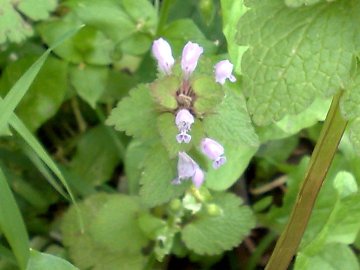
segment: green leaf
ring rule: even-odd
[[[158,142],[154,142],[153,147],[146,153],[146,157],[144,163],[144,168],[140,182],[141,186],[140,193],[143,202],[150,207],[162,204],[168,202],[169,200],[182,194],[188,186],[188,183],[183,183],[179,185],[175,185],[171,182],[177,177],[176,168],[176,164],[177,160],[170,160],[166,149]]]
[[[142,170],[147,152],[150,146],[141,141],[137,140],[132,140],[128,145],[126,149],[124,162],[126,178],[128,183],[129,194],[132,195],[138,194],[140,186],[140,181]]]
[[[359,40],[355,39],[358,31],[354,26],[358,23],[358,14],[360,7],[359,3],[354,4],[350,1],[338,1],[331,3],[322,3],[317,5],[295,9],[287,7],[282,0],[274,1],[257,1],[252,7],[239,21],[238,38],[240,45],[250,45],[242,60],[242,71],[244,75],[244,88],[248,97],[248,109],[257,125],[267,125],[273,120],[277,121],[289,114],[296,114],[301,112],[311,104],[315,98],[332,96],[341,88],[345,88],[350,78],[350,73],[353,63],[353,54],[358,50]]]
[[[216,47],[213,43],[206,39],[204,35],[192,19],[179,19],[169,24],[164,28],[163,28],[159,34],[161,36],[165,39],[170,43],[174,53],[174,55],[180,55],[183,48],[185,44],[189,41],[195,42],[201,45],[207,53],[213,53],[216,51]]]
[[[354,149],[357,154],[360,155],[360,117],[359,117],[350,122],[348,127],[349,131],[349,138]]]
[[[214,203],[222,209],[221,214],[217,216],[212,216],[204,212],[199,212],[191,222],[185,226],[182,232],[182,238],[188,248],[201,255],[212,255],[221,254],[223,251],[230,250],[241,242],[255,225],[255,220],[251,210],[247,207],[241,205],[241,199],[230,193],[219,193],[214,196]]]
[[[0,228],[2,232],[5,236],[8,242],[14,253],[19,265],[21,269],[25,269],[30,255],[29,250],[29,243],[27,231],[19,209],[16,202],[14,197],[10,189],[4,174],[0,167],[0,195],[1,199],[0,210]]]
[[[70,166],[73,172],[77,174],[81,180],[89,184],[95,185],[99,185],[110,179],[114,171],[120,160],[120,154],[115,146],[114,146],[112,137],[109,133],[109,127],[100,125],[91,129],[82,136],[77,145],[76,153],[71,161]]]
[[[330,106],[331,99],[325,99],[319,98],[314,100],[314,101],[310,106],[300,113],[296,115],[288,115],[279,121],[275,122],[268,126],[260,127],[257,128],[257,132],[262,142],[270,140],[280,139],[288,137],[298,133],[302,130],[310,127],[314,125],[320,121],[324,121]]]
[[[208,167],[209,169],[206,175],[206,185],[210,188],[216,190],[224,190],[230,187],[236,181],[246,168],[250,160],[257,150],[258,144],[258,138],[255,132],[248,115],[244,98],[242,94],[230,88],[226,89],[224,101],[216,108],[216,113],[205,117],[203,123],[207,136],[221,143],[224,147],[227,161],[222,167],[217,170],[213,169],[209,160]]]
[[[156,119],[157,115],[155,106],[150,90],[147,85],[140,85],[136,88],[131,90],[128,97],[126,97],[119,102],[116,108],[114,108],[106,122],[107,125],[113,125],[118,131],[125,131],[127,135],[133,136],[137,138],[146,139],[157,137]]]
[[[136,197],[124,196],[115,196],[109,199],[107,202],[97,213],[96,219],[92,223],[89,232],[96,243],[109,249],[116,253],[130,253],[141,254],[141,250],[147,243],[147,239],[138,225],[138,219],[139,213],[143,211],[141,207],[140,200]]]
[[[57,0],[21,0],[16,7],[21,13],[25,14],[30,18],[33,20],[44,20],[48,18],[50,13],[56,9],[57,5]]]
[[[58,47],[54,49],[55,53],[62,58],[73,63],[84,63],[99,65],[106,65],[112,63],[114,48],[114,43],[100,31],[93,27],[87,25],[80,30],[76,35],[62,44]],[[74,13],[70,13],[61,19],[57,19],[40,24],[37,29],[47,45],[53,45],[59,37],[71,29],[78,27],[81,23]]]
[[[341,96],[340,106],[341,112],[345,119],[350,120],[356,118],[360,116],[360,110],[358,105],[360,101],[360,71],[356,70],[354,75],[351,79],[344,91],[344,93],[342,97]]]
[[[57,4],[57,0],[21,0],[16,2],[9,0],[0,0],[1,11],[2,15],[0,17],[0,25],[2,26],[0,30],[0,44],[5,43],[6,41],[19,43],[25,39],[33,34],[33,29],[25,16],[33,20],[42,20],[48,18],[50,12],[51,12],[56,8]]]
[[[310,256],[305,253],[300,252],[297,256],[295,264],[295,270],[341,270],[345,269],[350,270],[358,270],[360,267],[357,259],[351,248],[346,245],[342,244],[329,244],[324,247],[320,252],[313,256]]]
[[[79,65],[71,68],[69,73],[70,75],[70,80],[76,91],[79,96],[83,99],[91,106],[95,108],[98,101],[105,91],[108,77],[108,68],[104,67],[85,65]]]
[[[198,76],[192,83],[192,87],[196,95],[196,100],[194,104],[195,113],[200,116],[206,114],[210,114],[214,112],[217,105],[220,104],[224,96],[224,92],[222,88],[219,84],[215,82],[214,78],[209,76]]]
[[[145,239],[137,223],[137,216],[139,215],[140,207],[138,198],[129,196],[116,194],[112,195],[101,193],[97,193],[96,195],[89,197],[79,205],[84,218],[85,230],[83,234],[78,225],[74,220],[76,213],[73,206],[65,215],[62,223],[63,241],[68,248],[70,256],[76,265],[81,269],[89,269],[126,270],[131,269],[140,270],[144,269],[146,258],[141,252]],[[129,244],[132,250],[126,249]],[[123,241],[115,242],[119,239]]]
[[[40,127],[43,123],[55,115],[63,100],[67,89],[67,63],[52,57],[49,57],[44,64],[43,68],[39,72],[37,76],[34,80],[27,93],[22,99],[16,109],[18,116],[22,119],[29,129],[33,131]],[[1,95],[4,96],[8,93],[10,89],[19,79],[24,73],[39,56],[30,56],[28,57],[24,57],[15,62],[8,65],[4,71],[2,78],[0,82]]]
[[[55,270],[78,270],[78,268],[74,266],[65,260],[63,259],[50,254],[43,253],[33,250],[31,250],[31,256],[28,264],[26,270],[46,270],[50,269]]]
[[[234,31],[238,24],[240,17],[245,13],[247,9],[244,4],[244,0],[237,1],[229,0],[221,0],[221,9],[223,21],[223,32],[225,36],[227,43],[227,47],[231,62],[234,64],[234,69],[236,73],[241,73],[241,62],[242,56],[246,50],[248,46],[238,46],[236,43],[236,31]]]
[[[166,76],[162,78],[157,80],[150,85],[150,87],[153,97],[157,100],[158,104],[164,107],[165,109],[170,110],[175,110],[178,106],[176,98],[176,93],[179,88],[181,83],[178,77],[176,76]]]
[[[147,50],[151,43],[151,38],[148,37],[155,34],[157,23],[157,15],[154,6],[147,0],[132,1],[126,0],[119,1],[111,0],[90,0],[74,0],[67,3],[84,23],[99,30],[121,47],[123,47],[128,53],[138,54]],[[140,41],[146,44],[136,44],[135,41]],[[130,47],[130,43],[135,46]]]
[[[326,1],[327,2],[332,2],[337,0],[285,0],[285,4],[290,7],[294,7],[307,6],[315,4]]]

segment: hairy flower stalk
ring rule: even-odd
[[[182,109],[177,112],[175,119],[175,123],[179,131],[179,133],[176,137],[178,143],[183,143],[181,142],[189,143],[191,139],[191,135],[187,133],[191,130],[191,126],[194,122],[194,116],[186,109]]]
[[[189,41],[185,46],[182,53],[181,64],[185,79],[188,79],[193,71],[195,70],[199,58],[203,52],[203,48],[198,45],[197,43],[193,43]]]
[[[236,78],[232,75],[233,68],[233,64],[228,60],[223,60],[219,62],[214,66],[215,70],[215,81],[223,85],[225,83],[226,79],[228,79],[232,82],[236,82]]]
[[[178,172],[178,177],[172,182],[175,184],[179,184],[184,180],[191,178],[194,185],[198,188],[201,186],[204,180],[204,174],[203,172],[198,165],[187,153],[183,152],[179,152],[178,155],[178,164],[177,168]]]
[[[160,71],[168,75],[171,74],[171,70],[175,62],[175,61],[172,55],[172,51],[170,46],[168,42],[161,38],[158,38],[160,39],[154,41],[152,47],[152,52],[158,63],[158,67]]]
[[[224,155],[224,150],[223,146],[216,141],[212,139],[208,138],[206,138],[201,141],[201,149],[204,154],[210,159],[213,161],[213,165],[212,163],[214,169],[218,169],[220,167],[226,162],[226,158]]]

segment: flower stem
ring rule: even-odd
[[[171,4],[172,4],[173,0],[163,0],[161,3],[159,18],[157,30],[157,34],[159,34],[165,25],[168,19],[169,12]]]
[[[341,91],[335,95],[327,115],[318,141],[311,157],[307,171],[289,220],[277,243],[270,259],[265,269],[268,270],[286,270],[297,250],[311,215],[317,196],[324,181],[338,147],[347,123],[342,116],[339,107],[339,101],[342,93]]]

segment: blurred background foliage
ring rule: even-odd
[[[138,194],[144,167],[159,164],[159,172],[174,164],[162,159],[164,149],[130,137],[104,124],[115,104],[139,84],[152,82],[157,76],[156,64],[149,51],[153,40],[161,36],[172,45],[174,55],[179,56],[185,43],[190,40],[204,46],[205,56],[214,60],[224,56],[230,59],[241,82],[240,57],[247,47],[236,44],[237,22],[246,9],[241,0],[167,0],[159,1],[137,0],[0,0],[0,94],[4,99],[14,85],[36,60],[64,34],[84,24],[78,32],[53,49],[28,91],[14,112],[52,157],[73,192],[82,216],[84,227],[78,222],[78,211],[60,184],[59,176],[15,127],[1,130],[0,149],[0,191],[0,270],[27,269],[31,270],[60,269],[107,269],[262,269],[266,263],[276,240],[287,220],[308,162],[330,102],[320,98],[300,114],[288,116],[265,127],[255,126],[259,141],[252,145],[242,142],[232,153],[236,162],[232,170],[228,169],[222,176],[214,175],[205,188],[198,191],[190,190],[183,197],[165,196],[166,203],[152,204]],[[358,234],[360,227],[360,201],[358,189],[360,174],[358,157],[345,134],[325,185],[320,195],[294,265],[295,269],[359,269],[358,256],[360,245]],[[235,107],[248,117],[240,82],[235,96]],[[25,226],[21,225],[21,217],[16,215],[16,203],[20,210]],[[140,107],[136,113],[142,117]],[[11,192],[17,202],[11,200]],[[13,239],[16,234],[20,241]],[[56,186],[65,196],[58,192]]]

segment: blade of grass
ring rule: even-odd
[[[27,233],[26,228],[19,209],[16,202],[5,176],[0,166],[0,196],[1,200],[0,209],[0,227],[13,251],[17,261],[21,269],[25,269],[30,255],[28,234]]]
[[[0,131],[4,132],[7,124],[8,124],[9,118],[16,108],[22,99],[29,89],[31,85],[41,68],[45,62],[48,56],[53,49],[72,36],[77,33],[82,26],[81,26],[66,33],[47,50],[43,53],[40,57],[20,78],[13,86],[8,93],[0,106]]]
[[[319,138],[311,157],[307,171],[289,220],[286,226],[276,244],[275,248],[265,269],[268,270],[283,270],[288,269],[288,266],[296,252],[306,228],[309,220],[318,194],[324,181],[338,147],[340,141],[347,124],[347,122],[342,116],[340,111],[339,104],[342,92],[340,91],[333,99],[332,103],[327,115]]]
[[[47,166],[44,163],[40,156],[33,151],[34,147],[30,147],[29,144],[26,144],[21,142],[19,143],[21,146],[23,151],[34,165],[36,166],[39,171],[45,178],[54,188],[56,191],[60,193],[63,197],[68,199],[68,198],[67,194],[63,191],[62,187],[57,183],[57,181],[53,175],[49,170]]]
[[[65,178],[59,168],[33,134],[29,131],[21,120],[14,114],[10,117],[10,124],[12,128],[16,131],[40,158],[50,169],[58,178],[61,182],[65,188],[69,195],[71,200],[75,207],[78,214],[78,216],[80,227],[83,231],[83,223],[80,211],[77,204],[74,196]],[[0,106],[2,101],[0,99]]]

